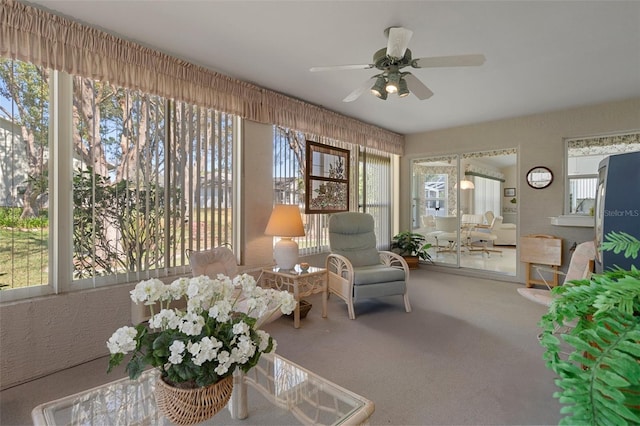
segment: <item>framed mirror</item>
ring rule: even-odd
[[[549,168],[542,166],[537,166],[532,168],[528,171],[526,176],[527,182],[529,186],[535,189],[542,189],[548,187],[553,181],[553,174]]]

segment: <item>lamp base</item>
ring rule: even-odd
[[[298,261],[298,244],[290,238],[284,237],[278,241],[274,247],[274,259],[279,269],[290,270],[294,268]]]

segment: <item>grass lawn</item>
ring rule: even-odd
[[[17,288],[45,284],[47,283],[48,253],[48,245],[49,229],[20,230],[13,228],[0,228],[0,284],[1,288]]]

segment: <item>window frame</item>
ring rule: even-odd
[[[49,69],[49,168],[48,190],[49,198],[49,221],[48,252],[46,283],[14,288],[3,289],[0,293],[0,303],[15,301],[130,283],[153,277],[169,280],[189,272],[188,260],[166,266],[132,272],[118,272],[107,275],[74,280],[73,266],[74,250],[73,232],[74,220],[73,185],[74,169],[74,145],[62,141],[73,140],[74,134],[73,109],[74,99],[74,76],[65,72]],[[231,153],[228,160],[231,164],[232,181],[231,188],[231,245],[239,246],[242,222],[240,193],[241,187],[241,166],[242,128],[243,120],[236,115],[221,112],[231,127],[230,135]],[[182,245],[190,249],[200,243],[190,233],[186,233],[172,250],[181,250]],[[222,142],[213,137],[213,143],[217,144]],[[173,181],[169,191],[177,183]],[[169,108],[166,102],[163,108]]]
[[[601,143],[596,146],[603,147],[616,145],[615,137],[622,137],[631,136],[636,138],[636,140],[640,140],[640,130],[632,130],[628,131],[581,137],[564,138],[564,198],[563,207],[564,215],[582,217],[594,215],[587,213],[583,213],[571,212],[572,207],[571,192],[571,179],[595,179],[596,185],[599,176],[597,166],[594,173],[583,173],[571,175],[569,161],[577,156],[570,156],[570,145],[578,141],[583,141],[594,142],[600,140],[607,140],[611,143]],[[603,153],[603,158],[610,155],[615,155],[615,153]],[[632,149],[617,152],[619,153],[636,151]],[[595,192],[593,199],[595,204],[596,195]]]

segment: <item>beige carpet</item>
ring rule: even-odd
[[[321,298],[316,295],[310,298],[313,307],[299,329],[294,329],[290,318],[281,318],[268,326],[268,330],[278,341],[278,353],[344,387],[375,402],[375,411],[371,419],[372,425],[535,425],[558,424],[560,406],[552,396],[556,389],[551,372],[545,368],[536,336],[539,331],[536,325],[545,308],[520,296],[516,290],[519,284],[470,278],[421,269],[412,273],[411,286],[412,313],[405,313],[400,296],[356,303],[356,320],[348,320],[346,305],[334,296],[329,300],[329,318],[321,318]],[[106,375],[106,358],[0,392],[0,425],[31,424],[30,410],[38,404],[116,379],[117,374]],[[255,410],[260,406],[249,404],[249,418],[237,424],[283,424],[283,418],[262,415]],[[224,417],[221,424],[232,423]]]

